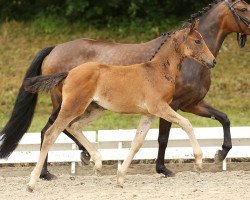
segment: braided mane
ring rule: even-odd
[[[215,5],[224,0],[215,0],[207,6],[205,7],[200,11],[191,15],[190,17],[191,18],[186,21],[189,23],[191,23],[198,18],[202,16],[206,13]]]
[[[214,1],[209,4],[209,5],[205,7],[200,11],[191,15],[189,19],[185,22],[184,23],[182,27],[180,28],[182,29],[187,27],[198,18],[202,16],[206,13],[215,5],[224,0],[214,0]],[[167,36],[165,40],[164,40],[156,51],[153,55],[150,60],[151,61],[159,51],[164,44],[167,40],[172,34],[171,32],[166,32],[162,34],[163,37]],[[179,28],[178,30],[180,30]]]

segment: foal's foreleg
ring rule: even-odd
[[[132,161],[135,155],[139,150],[142,145],[147,133],[150,128],[151,125],[154,118],[153,116],[142,116],[138,127],[136,133],[135,137],[132,142],[131,147],[129,154],[122,164],[121,168],[119,170],[118,168],[117,177],[117,182],[118,186],[123,187],[124,181],[124,176],[126,175],[128,168]]]
[[[189,106],[185,108],[181,109],[182,110],[186,112],[188,112],[204,117],[210,118],[216,120],[217,120],[222,124],[224,133],[224,141],[222,146],[222,150],[218,150],[215,156],[215,161],[223,161],[226,157],[228,153],[232,147],[231,135],[230,130],[230,121],[225,113],[221,112],[222,111],[217,110],[211,106],[207,103],[203,101],[202,101],[196,105]]]
[[[188,120],[180,115],[171,108],[168,104],[164,103],[158,103],[158,106],[153,106],[151,110],[150,108],[150,113],[151,113],[164,119],[168,121],[176,124],[180,126],[187,134],[190,140],[190,142],[192,146],[194,154],[196,165],[198,168],[202,168],[202,151],[195,137],[192,125],[191,124]]]

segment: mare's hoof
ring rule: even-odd
[[[156,171],[157,173],[165,175],[166,179],[168,177],[175,177],[175,175],[172,171],[168,169],[163,165],[164,166],[156,166]]]
[[[224,159],[223,160],[222,150],[218,150],[216,153],[214,158],[215,162],[215,163],[219,163],[223,161]]]
[[[85,165],[89,165],[90,163],[90,158],[91,158],[89,153],[86,151],[82,151],[81,154],[80,158],[83,164]]]
[[[46,172],[41,174],[40,177],[40,179],[49,181],[57,179],[57,177],[49,172],[50,171],[46,171]]]

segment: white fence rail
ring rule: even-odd
[[[134,137],[136,130],[101,130],[99,131],[95,131],[83,132],[86,137],[94,144],[96,145],[102,156],[103,160],[117,160],[119,161],[124,160],[128,153],[131,142]],[[20,142],[18,148],[12,153],[8,159],[0,159],[0,163],[33,163],[38,161],[41,138],[40,140],[40,133],[26,133]],[[76,147],[75,143],[64,134],[60,134],[58,138],[49,153],[49,162],[72,162],[71,172],[75,174],[75,162],[80,162],[80,152]],[[165,159],[193,159],[193,154],[188,137],[182,129],[178,128],[172,128],[170,136],[167,151],[166,149]],[[212,128],[195,128],[195,134],[198,141],[202,148],[203,152],[204,158],[213,158],[216,151],[221,148],[223,141],[223,131],[221,127],[214,127]],[[250,158],[250,127],[232,127],[231,132],[233,148],[228,154],[228,158]],[[136,155],[134,159],[140,160],[149,159],[156,159],[158,150],[158,144],[157,140],[158,136],[158,129],[151,129],[148,134],[142,147]],[[224,161],[223,168],[225,171],[226,167],[226,161]]]

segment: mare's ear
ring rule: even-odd
[[[194,23],[193,21],[189,28],[189,33],[192,33],[193,31],[198,29],[199,20],[195,20]]]

